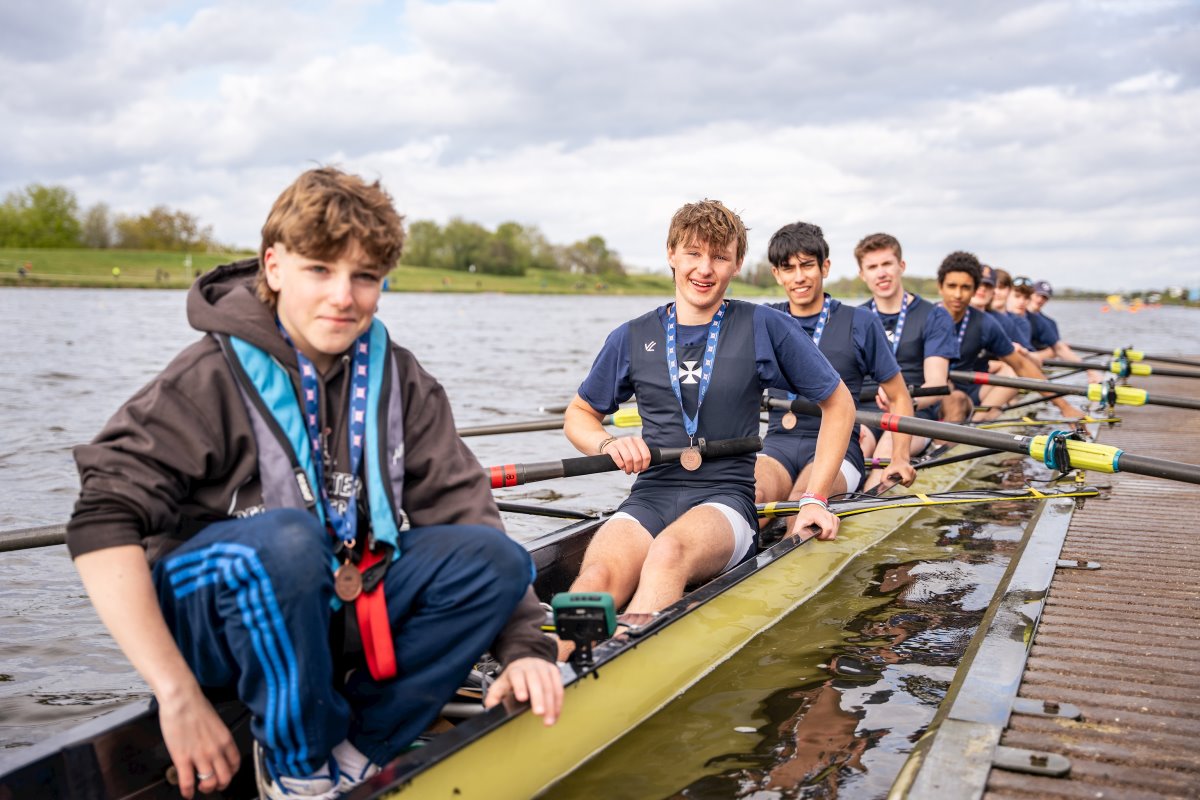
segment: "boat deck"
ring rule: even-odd
[[[995,768],[989,773],[984,797],[993,800],[1041,798],[1200,798],[1200,561],[1199,486],[1128,474],[1107,475],[1091,474],[1093,484],[1113,484],[1109,499],[1089,502],[1072,516],[1061,558],[1097,562],[1101,569],[1057,569],[1018,695],[1027,699],[1074,704],[1083,714],[1079,720],[1013,714],[1002,736],[1001,745],[1065,756],[1072,766],[1067,777],[1054,778]],[[1149,406],[1123,409],[1121,426],[1100,431],[1100,441],[1140,454],[1193,463],[1200,462],[1200,429],[1195,411]],[[1156,377],[1139,383],[1155,393],[1193,397],[1200,393],[1200,381]]]

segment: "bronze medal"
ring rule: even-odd
[[[680,463],[683,468],[689,471],[696,471],[701,465],[703,460],[699,449],[693,446],[686,449],[680,454]]]
[[[358,567],[348,560],[339,566],[335,573],[335,593],[343,602],[350,603],[357,599],[362,592],[363,586],[362,574]]]
[[[783,416],[781,420],[781,424],[784,429],[789,430],[794,429],[798,421],[796,414],[788,410]]]

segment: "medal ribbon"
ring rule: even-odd
[[[893,355],[897,353],[906,319],[907,310],[911,302],[906,292],[904,299],[905,301],[902,305],[899,314],[891,339]],[[875,300],[871,299],[869,306],[872,311],[879,315]]]
[[[813,343],[819,347],[822,336],[829,319],[831,308],[832,297],[825,293],[823,306],[819,316],[815,327],[811,336]],[[787,396],[789,400],[795,400],[799,396],[794,393],[789,392]]]
[[[971,307],[967,306],[964,317],[957,327],[957,335],[960,351],[967,327],[971,314]]]
[[[319,493],[326,516],[327,528],[343,542],[350,543],[356,539],[358,519],[356,501],[358,481],[357,477],[364,447],[368,381],[369,346],[370,330],[365,332],[354,342],[350,376],[349,421],[348,431],[350,462],[351,490],[345,514],[341,513],[330,500],[323,472],[323,454],[319,421],[319,381],[316,367],[295,345],[281,323],[276,321],[284,338],[295,350],[300,370],[303,413],[312,451]]]
[[[703,365],[694,417],[688,417],[685,410],[680,386],[678,364],[676,353],[676,323],[675,304],[671,305],[668,312],[667,329],[667,351],[666,355],[670,380],[673,391],[679,402],[686,432],[690,440],[694,439],[697,430],[701,407],[709,386],[714,367],[715,351],[719,339],[720,327],[726,308],[727,303],[723,301],[710,323],[703,361]]]

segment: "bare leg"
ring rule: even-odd
[[[784,466],[777,460],[769,456],[760,456],[756,459],[755,474],[755,483],[756,503],[764,503],[785,500],[791,491],[793,483]],[[759,523],[760,530],[770,522],[770,518],[760,518]]]
[[[729,561],[733,554],[734,534],[729,521],[722,512],[710,506],[701,505],[690,510],[669,526],[653,540],[645,559],[637,590],[627,609],[628,613],[650,613],[659,610],[681,598],[688,583],[701,581],[717,574]]]
[[[631,519],[619,518],[607,521],[597,532],[586,550],[579,575],[569,589],[574,592],[606,592],[612,595],[617,609],[629,601],[637,587],[639,575],[653,539],[644,527]],[[559,641],[558,661],[565,661],[574,649],[573,642]]]

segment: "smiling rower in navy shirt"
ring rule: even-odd
[[[824,292],[823,285],[830,268],[829,249],[820,227],[799,221],[782,227],[770,240],[768,254],[775,280],[787,291],[788,301],[771,305],[795,318],[837,371],[855,398],[868,375],[883,388],[894,413],[912,416],[912,400],[879,319],[868,309],[843,305]],[[772,408],[763,450],[755,470],[757,502],[768,502],[797,498],[809,490],[810,464],[820,453],[816,436],[821,420]],[[859,490],[864,479],[864,459],[857,433],[842,445],[842,466],[833,488],[834,493]],[[910,436],[901,433],[895,437],[892,460],[884,476],[909,486],[916,476],[909,462]],[[771,396],[785,397],[784,392],[770,391]]]

